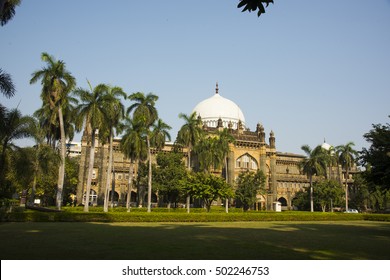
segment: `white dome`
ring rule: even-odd
[[[198,103],[192,111],[197,113],[197,116],[200,116],[203,122],[209,127],[217,127],[219,117],[222,119],[223,127],[228,127],[230,121],[232,125],[232,128],[237,129],[240,120],[245,129],[245,119],[244,115],[239,106],[229,99],[225,98],[218,94],[218,86],[217,84],[216,92],[213,96]]]
[[[321,146],[322,148],[328,151],[332,148],[332,146],[324,141],[324,142]]]

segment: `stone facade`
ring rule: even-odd
[[[276,148],[276,139],[272,130],[267,140],[263,125],[258,124],[255,130],[251,131],[243,125],[244,117],[241,110],[234,102],[219,96],[217,84],[215,96],[200,102],[196,108],[208,115],[203,124],[204,131],[211,135],[226,127],[235,140],[230,146],[227,163],[227,170],[217,172],[226,176],[229,183],[233,184],[241,171],[249,169],[254,171],[260,169],[266,176],[266,194],[258,196],[258,202],[254,205],[255,209],[273,209],[273,203],[279,201],[282,205],[282,209],[293,209],[295,194],[309,185],[309,180],[301,171],[299,164],[305,157],[297,154],[278,152]],[[114,144],[113,167],[112,172],[114,179],[109,184],[112,200],[119,204],[125,204],[129,179],[130,162],[120,150],[120,139],[115,139]],[[90,200],[93,205],[103,204],[104,192],[107,181],[107,173],[109,153],[107,144],[102,144],[96,139],[95,158]],[[85,194],[90,143],[87,136],[89,132],[85,132],[81,142],[81,148],[79,182],[77,193],[77,203],[83,203]],[[329,169],[331,178],[344,182],[352,183],[352,175],[357,172],[356,167],[350,173],[350,178],[344,178],[344,174],[339,166]],[[139,195],[134,188],[131,192],[131,200],[132,204],[142,203],[143,195]],[[173,150],[173,143],[167,143],[162,151],[169,152]],[[212,117],[210,110],[218,111],[213,115],[227,114],[227,117]],[[236,115],[225,111],[228,106],[230,111],[238,112]],[[153,202],[157,203],[157,195],[153,193]],[[185,149],[183,155],[183,161],[187,160]],[[155,150],[152,154],[154,162],[156,154]],[[137,175],[137,165],[134,170],[134,175]],[[201,115],[197,116],[203,120]],[[234,119],[235,115],[239,116]]]
[[[254,171],[258,169],[262,170],[266,176],[266,195],[258,195],[258,202],[254,207],[257,209],[272,209],[272,203],[278,201],[282,203],[282,209],[293,209],[293,200],[295,193],[308,186],[309,182],[306,176],[302,174],[299,165],[304,156],[290,153],[285,153],[277,152],[276,147],[276,140],[272,131],[266,143],[264,129],[260,123],[254,131],[239,129],[229,129],[231,135],[235,138],[235,142],[230,145],[230,151],[228,157],[227,172],[223,172],[227,175],[228,182],[233,184],[240,172],[248,169]],[[111,196],[113,193],[113,201],[121,205],[125,204],[127,195],[127,188],[129,181],[129,176],[130,162],[120,150],[120,140],[115,138],[113,149],[113,175],[115,179],[110,182]],[[90,200],[92,205],[101,205],[103,202],[104,192],[106,184],[109,152],[107,144],[103,145],[96,139],[96,145],[95,158]],[[85,134],[82,139],[82,149],[80,159],[80,164],[79,183],[77,193],[77,201],[82,204],[85,193],[90,145]],[[131,200],[134,206],[137,201],[137,189],[132,189]],[[207,133],[212,134],[223,127],[211,128],[203,126]],[[168,143],[162,151],[169,152],[173,149],[173,144]],[[333,178],[339,178],[336,169],[333,168]],[[186,162],[186,151],[183,151],[183,158]],[[137,165],[133,172],[135,176],[137,173]],[[154,194],[154,203],[158,198]],[[155,160],[155,153],[152,153],[153,160]]]

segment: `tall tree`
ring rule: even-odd
[[[347,212],[348,210],[348,191],[349,193],[348,186],[349,172],[354,165],[357,157],[359,153],[352,148],[355,144],[353,142],[349,142],[346,144],[337,146],[336,149],[339,161],[341,165],[345,171],[345,207]]]
[[[368,182],[375,184],[384,190],[390,190],[390,122],[385,124],[373,124],[372,127],[373,127],[369,132],[364,134],[364,137],[369,144],[370,142],[370,148],[363,148],[360,159],[361,164],[366,167],[365,177]]]
[[[304,145],[300,148],[306,153],[306,157],[300,164],[304,174],[308,176],[309,180],[310,192],[310,206],[311,212],[314,212],[313,191],[313,176],[315,175],[319,176],[325,174],[326,168],[326,157],[323,152],[321,146],[317,146],[313,151],[308,145]]]
[[[41,98],[44,104],[48,104],[50,110],[58,112],[57,118],[59,123],[61,141],[60,139],[61,146],[60,150],[61,162],[59,169],[57,188],[56,204],[58,209],[60,210],[62,205],[62,196],[65,172],[66,141],[65,126],[64,122],[63,107],[69,103],[68,97],[69,93],[73,90],[76,84],[75,78],[71,74],[70,72],[66,70],[65,63],[61,60],[57,60],[49,54],[44,52],[41,56],[41,60],[47,64],[47,65],[40,70],[34,72],[30,81],[30,84],[36,83],[39,80],[41,80],[42,88]]]
[[[234,138],[229,132],[227,128],[224,128],[224,129],[218,132],[218,142],[219,152],[222,158],[223,158],[223,162],[225,171],[225,181],[228,182],[228,173],[227,158],[230,150],[229,145],[230,143],[234,143],[235,139]],[[229,200],[230,199],[226,198],[225,205],[225,210],[227,214],[228,212],[229,205]]]
[[[111,180],[112,167],[113,155],[113,140],[116,133],[120,129],[121,125],[121,121],[124,116],[124,107],[119,97],[126,99],[127,95],[120,87],[112,87],[108,86],[108,95],[111,96],[106,105],[107,115],[107,121],[106,132],[108,133],[109,143],[109,154],[107,174],[106,185],[104,196],[104,212],[108,212],[108,208],[109,192]]]
[[[33,206],[37,187],[37,183],[40,176],[44,174],[49,172],[49,166],[52,165],[57,166],[60,162],[60,158],[58,154],[45,142],[45,130],[41,127],[38,119],[33,118],[29,125],[29,132],[30,136],[34,139],[35,144],[31,151],[32,157],[33,158],[31,163],[33,170],[33,175],[31,188],[31,192],[29,198],[28,204]]]
[[[130,100],[136,102],[130,106],[127,111],[128,115],[133,110],[133,118],[138,121],[142,122],[147,130],[146,138],[148,153],[148,201],[147,212],[151,212],[151,206],[152,184],[152,172],[151,149],[151,137],[150,128],[153,124],[158,118],[158,114],[155,104],[158,99],[158,96],[151,93],[146,95],[140,92],[130,94],[129,98]]]
[[[188,115],[181,113],[180,112],[179,117],[185,121],[184,125],[180,129],[178,133],[176,142],[187,147],[187,167],[188,171],[191,171],[191,155],[193,148],[198,142],[203,135],[202,124],[201,119],[197,117],[197,113],[195,112]],[[190,213],[190,197],[188,194],[186,203],[187,205],[187,212]]]
[[[210,136],[206,136],[199,139],[198,143],[194,146],[193,150],[197,157],[199,163],[199,167],[200,171],[207,173],[210,173],[212,168],[215,168],[221,164],[221,159],[219,156],[216,143],[217,141],[215,137]]]
[[[89,82],[89,89],[78,88],[74,91],[74,95],[78,97],[81,102],[76,109],[78,118],[76,124],[79,131],[83,128],[83,124],[89,127],[91,132],[91,143],[89,163],[88,169],[87,184],[86,188],[84,209],[85,213],[89,211],[89,200],[91,189],[91,185],[93,173],[96,139],[96,135],[99,129],[104,130],[108,124],[108,114],[107,109],[112,101],[113,96],[109,94],[109,87],[105,84],[100,84],[93,88]]]
[[[28,116],[23,116],[18,109],[13,109],[11,110],[5,110],[3,117],[0,120],[0,145],[1,149],[0,160],[0,184],[1,196],[5,196],[10,194],[6,191],[5,176],[8,167],[7,154],[7,150],[13,145],[13,141],[27,137],[30,135],[30,131],[29,127],[31,122],[32,122],[32,118]]]
[[[162,120],[158,119],[153,125],[151,137],[151,143],[154,148],[158,150],[160,150],[164,147],[167,140],[171,142],[171,137],[168,131],[172,128]]]
[[[145,160],[147,156],[147,151],[146,142],[144,138],[146,132],[143,123],[130,118],[126,116],[124,124],[125,130],[121,140],[121,150],[130,161],[129,170],[129,177],[126,206],[128,211],[130,211],[130,204],[131,194],[134,178],[133,178],[135,163],[141,160]]]
[[[44,102],[39,109],[34,112],[34,117],[36,117],[39,121],[40,128],[45,132],[45,136],[47,144],[51,146],[53,149],[57,149],[57,144],[61,145],[61,132],[58,115],[58,110],[50,110],[50,104]],[[63,105],[62,112],[63,110],[63,119],[65,135],[67,140],[71,141],[73,138],[75,130],[74,126],[75,118],[74,109],[75,111],[75,103],[76,105],[78,100],[68,95],[67,99]]]

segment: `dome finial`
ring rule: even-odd
[[[220,94],[218,93],[219,89],[218,86],[218,82],[216,82],[216,89],[215,87],[216,94]]]

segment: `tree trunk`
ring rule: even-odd
[[[227,157],[224,158],[225,172],[225,180],[227,184],[228,182],[228,177],[227,162]],[[225,212],[228,213],[229,211],[229,198],[226,198],[225,201]]]
[[[131,158],[130,160],[129,175],[128,189],[127,200],[126,204],[127,212],[130,212],[131,193],[132,189],[133,177],[134,162]]]
[[[7,143],[5,140],[3,143],[2,152],[0,158],[0,191],[3,189],[5,192],[5,186],[6,168],[5,169],[6,162],[6,155]]]
[[[148,172],[148,202],[147,200],[148,205],[147,208],[147,212],[151,212],[151,204],[152,186],[152,170],[151,153],[150,140],[149,135],[147,135],[147,139],[148,157],[148,162],[149,160],[148,167],[149,165]]]
[[[34,170],[34,174],[32,188],[31,194],[29,200],[29,205],[32,206],[34,205],[34,202],[36,190],[37,179],[39,168],[39,164],[38,155],[36,154]],[[37,149],[39,150],[39,145],[38,143]],[[37,154],[38,152],[37,150]]]
[[[314,212],[313,194],[312,178],[312,175],[309,175],[310,187],[310,204],[311,212]]]
[[[56,203],[58,211],[59,210],[61,210],[62,202],[62,196],[64,180],[65,172],[65,166],[66,146],[66,141],[64,125],[62,109],[61,105],[58,110],[58,114],[60,126],[61,147],[60,150],[61,161],[59,169],[58,181],[57,188]]]
[[[188,166],[187,166],[189,173],[191,170],[191,146],[188,147],[188,153],[187,151],[188,157]],[[190,213],[190,195],[188,194],[186,199],[186,203],[187,213]]]
[[[345,186],[345,206],[347,212],[348,210],[348,183],[349,173],[349,169],[347,165],[346,167],[346,171]]]
[[[109,150],[109,159],[107,173],[106,185],[104,197],[104,212],[108,212],[109,193],[109,189],[111,180],[112,164],[113,158],[113,139],[112,130],[110,131]]]
[[[89,163],[88,176],[87,178],[86,195],[84,207],[84,212],[89,212],[89,200],[91,188],[91,184],[93,171],[94,160],[95,152],[95,134],[96,130],[94,129],[92,130],[91,139],[91,146]]]

